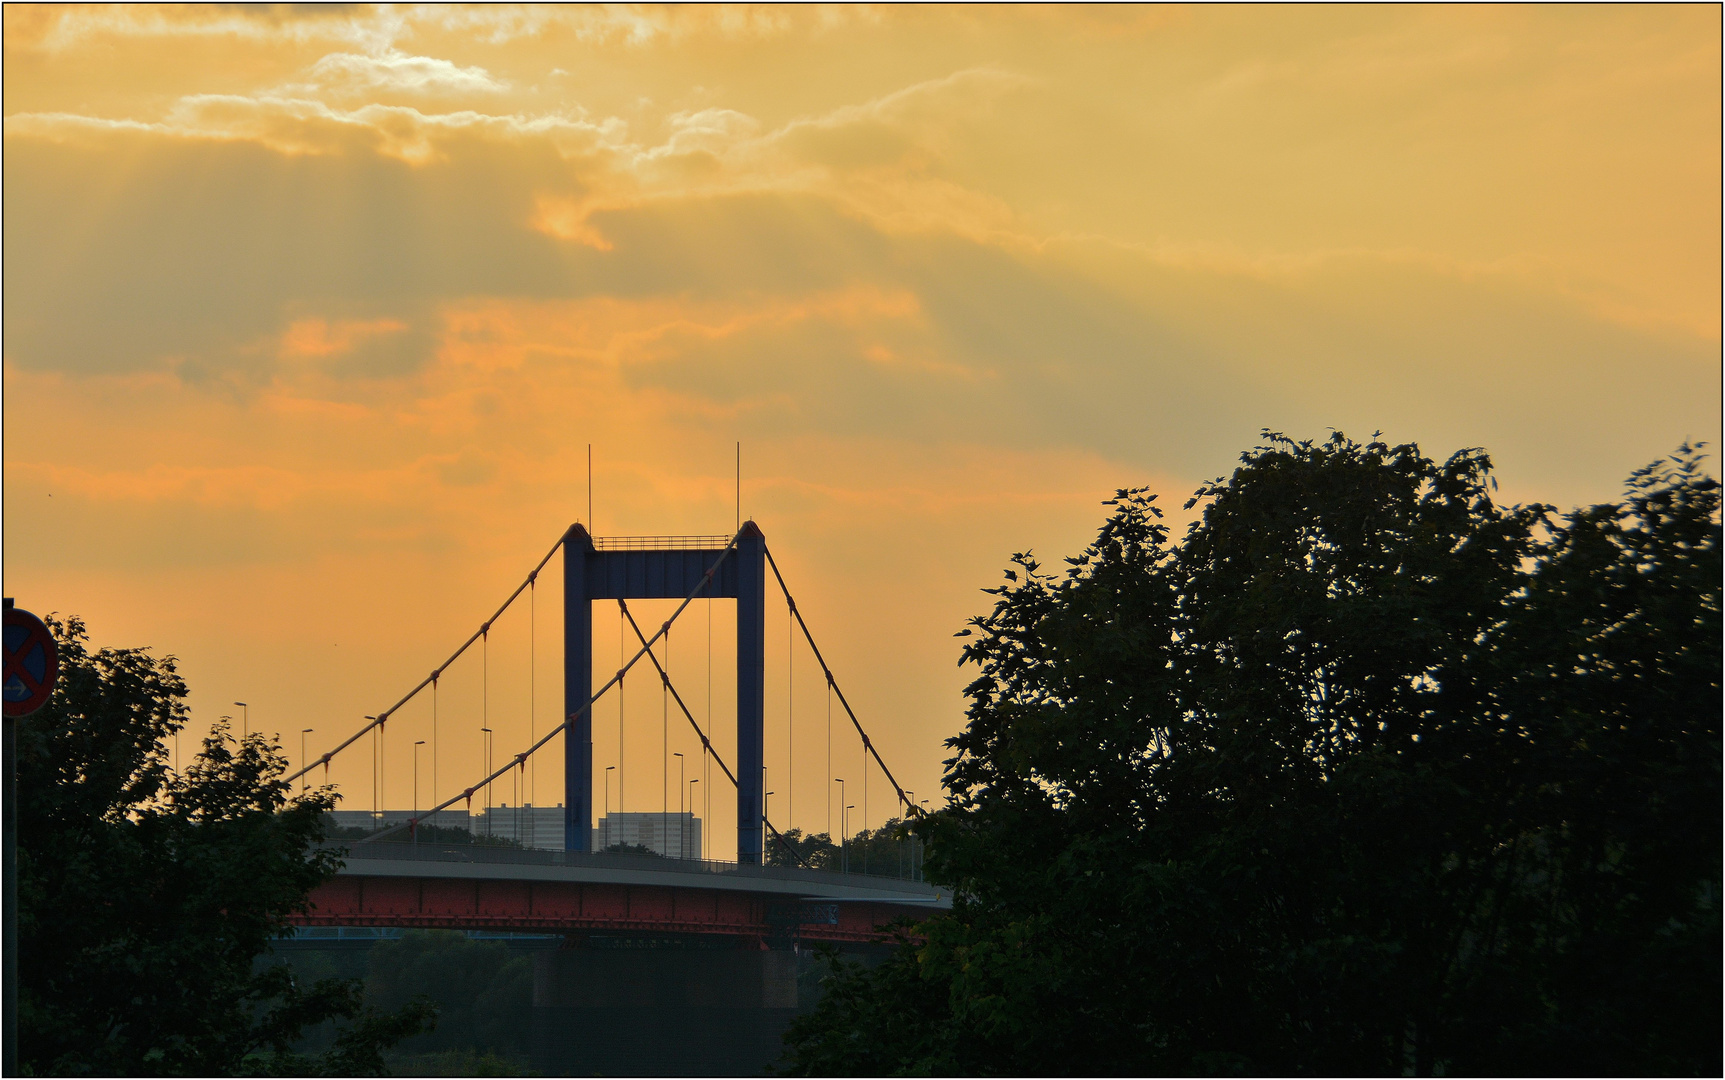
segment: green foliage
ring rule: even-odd
[[[800,828],[783,830],[776,841],[769,842],[767,856],[768,865],[803,866],[816,869],[882,876],[911,878],[917,873],[917,841],[909,833],[901,819],[892,818],[876,830],[860,829],[841,845],[833,842],[828,833],[804,834]]]
[[[1096,541],[1058,577],[1019,554],[992,614],[973,620],[963,660],[976,666],[966,730],[949,743],[947,807],[911,826],[927,843],[927,877],[953,885],[959,901],[876,969],[835,968],[820,1006],[788,1034],[789,1064],[798,1073],[1450,1073],[1718,1073],[1720,1062],[1720,493],[1691,449],[1633,476],[1625,502],[1556,516],[1551,508],[1495,506],[1485,454],[1466,450],[1438,464],[1410,445],[1357,444],[1339,435],[1319,444],[1268,436],[1229,478],[1201,489],[1202,517],[1173,545],[1150,495],[1123,490]]]
[[[421,1028],[431,1015],[422,1005],[390,1015],[365,1007],[357,981],[327,980],[306,987],[279,965],[254,970],[254,960],[305,906],[308,892],[338,868],[337,853],[316,849],[331,797],[323,790],[296,798],[281,779],[286,761],[260,734],[235,744],[225,726],[214,729],[183,774],[170,769],[166,744],[185,724],[185,687],[170,658],[159,659],[142,650],[90,649],[80,620],[47,621],[60,643],[60,680],[49,706],[19,723],[20,1057],[36,1073],[195,1075],[271,1072],[352,1074],[380,1071],[382,1048]],[[333,1017],[346,1022],[327,1052],[312,1060],[292,1052],[303,1031]]]
[[[538,1075],[529,1069],[523,1059],[469,1050],[446,1050],[432,1053],[416,1054],[391,1053],[387,1060],[393,1075],[419,1077],[509,1077]]]
[[[779,831],[777,838],[769,837],[766,854],[767,865],[780,866],[805,866],[810,868],[837,871],[840,866],[839,848],[826,832],[806,834],[798,827]]]
[[[644,845],[618,842],[600,849],[601,853],[616,854],[646,855],[656,857],[662,857],[659,852]]]
[[[844,857],[850,872],[881,876],[910,878],[917,872],[918,843],[902,819],[894,817],[875,830],[861,829],[845,843]]]
[[[409,931],[396,941],[380,943],[369,951],[366,985],[368,1001],[385,1010],[400,1009],[424,994],[438,1006],[437,1029],[402,1043],[401,1052],[409,1055],[458,1051],[524,1056],[529,1048],[532,995],[532,957],[513,953],[500,942],[476,942],[457,931]]]

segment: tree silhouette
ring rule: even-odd
[[[836,966],[821,1005],[787,1035],[787,1066],[800,1073],[1329,1073],[1718,1073],[1720,1066],[1719,485],[1702,473],[1693,447],[1634,475],[1625,501],[1557,516],[1550,506],[1497,506],[1485,453],[1466,450],[1439,464],[1409,445],[1267,436],[1232,475],[1198,491],[1201,517],[1173,544],[1150,494],[1122,490],[1096,540],[1058,576],[1019,554],[991,614],[972,620],[962,661],[976,666],[966,729],[949,743],[947,808],[913,824],[927,844],[926,876],[955,888],[954,911],[927,921],[880,967]]]
[[[20,1062],[32,1072],[110,1075],[379,1074],[382,1049],[423,1028],[435,1013],[423,1003],[389,1014],[364,1007],[358,980],[327,980],[301,987],[286,966],[253,967],[313,888],[339,868],[338,853],[317,848],[332,797],[322,790],[294,797],[284,781],[285,758],[258,733],[235,743],[224,723],[213,729],[183,773],[171,769],[165,746],[184,725],[186,688],[172,661],[138,649],[89,650],[82,622],[49,620],[60,648],[60,680],[50,704],[19,723]],[[330,1049],[314,1059],[295,1054],[292,1047],[306,1029],[330,1019],[346,1021]]]

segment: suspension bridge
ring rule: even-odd
[[[762,949],[786,940],[868,941],[885,921],[950,905],[950,897],[920,881],[911,863],[895,876],[836,873],[816,868],[768,817],[766,723],[766,620],[769,576],[783,600],[787,621],[787,710],[797,644],[805,646],[826,684],[830,770],[832,705],[836,702],[862,750],[862,820],[866,827],[870,769],[887,783],[897,815],[919,814],[914,795],[899,784],[838,683],[757,524],[747,520],[733,536],[593,537],[580,523],[570,526],[488,619],[402,698],[285,779],[301,782],[342,755],[371,754],[373,832],[349,842],[345,870],[314,893],[301,925],[540,931],[722,935]],[[434,781],[427,807],[418,806],[419,764],[414,760],[415,805],[410,813],[385,822],[383,765],[390,724],[411,723],[407,707],[424,694],[433,700],[429,733],[435,746],[438,684],[476,646],[489,657],[490,636],[522,597],[536,598],[540,576],[562,552],[562,708],[560,721],[494,766],[489,752],[469,782],[446,794]],[[622,814],[623,696],[632,673],[657,685],[663,702],[665,785],[669,779],[671,713],[674,709],[699,741],[703,776],[716,767],[736,796],[735,859],[671,858],[622,853],[594,836],[594,707],[616,697],[618,732],[618,768],[618,811]],[[492,784],[512,779],[519,794],[529,764],[562,740],[562,851],[438,843],[438,830],[419,843],[419,832],[459,805],[469,816],[476,796],[490,809]],[[672,629],[699,599],[735,601],[735,744],[729,756],[715,741],[710,700],[711,632],[708,659],[709,701],[703,725],[671,676],[667,649]],[[615,602],[621,639],[618,668],[594,688],[594,604]],[[629,606],[631,600],[676,601],[670,617],[646,629]],[[822,777],[831,811],[831,783],[839,783],[841,820],[846,821],[843,778]]]

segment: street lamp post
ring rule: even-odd
[[[923,846],[919,837],[916,848],[917,870],[918,880],[921,880],[921,861]],[[927,798],[919,801],[918,805],[922,807],[924,816],[928,813],[927,806],[928,802]]]
[[[419,740],[414,742],[413,793],[413,805],[410,829],[413,844],[417,845],[418,803],[418,770],[419,748],[425,744],[425,740]]]
[[[900,854],[900,877],[906,876],[905,859],[907,855],[911,862],[910,874],[914,877],[914,837],[907,853],[902,837],[895,837],[895,843],[898,847]],[[907,789],[904,792],[904,798],[907,804],[903,820],[908,823],[912,816],[909,807],[914,806],[914,791]]]
[[[485,774],[489,778],[492,771],[492,742],[493,730],[488,727],[482,726],[481,731],[484,737],[484,762]],[[485,797],[484,810],[487,836],[492,836],[492,821],[490,817],[491,801],[491,782],[488,778],[485,787]]]
[[[682,818],[683,806],[683,796],[685,789],[683,785],[685,774],[685,763],[684,754],[674,751],[673,756],[677,758],[679,762],[680,804],[679,817]],[[682,826],[680,821],[679,849],[678,858],[686,858],[686,839],[682,832]]]
[[[841,788],[840,796],[841,810],[841,872],[844,872],[848,864],[845,855],[845,838],[846,834],[845,817],[842,808],[844,804],[844,782],[842,778],[834,778]]]
[[[768,812],[770,805],[770,796],[775,793],[771,791],[764,791],[763,796],[763,823],[770,823],[770,815]],[[765,832],[763,829],[763,849],[765,844]]]
[[[605,845],[608,849],[612,844],[612,822],[610,817],[609,794],[609,773],[616,770],[617,766],[607,766],[605,770],[605,831],[604,835]]]
[[[249,735],[249,706],[244,702],[235,701],[234,705],[242,708],[242,736]]]
[[[849,804],[844,806],[841,816],[841,827],[842,831],[848,834],[848,810],[855,808],[854,804]],[[848,851],[841,845],[842,862],[841,863],[841,872],[848,873]]]
[[[309,767],[306,752],[306,741],[305,736],[313,731],[313,728],[302,729],[301,735],[302,751],[301,759],[302,769],[301,781],[302,779],[302,794],[307,788],[306,771]]]
[[[379,723],[374,743],[375,750],[374,759],[374,788],[373,829],[381,827],[383,807],[383,725]],[[369,721],[377,721],[377,716],[368,715],[363,718]]]
[[[687,838],[695,823],[695,785],[700,782],[700,776],[696,776],[688,784],[688,813],[683,816],[683,837]],[[695,857],[700,858],[700,852],[695,852]]]
[[[908,805],[905,814],[905,821],[909,821],[913,814],[915,804],[913,790],[905,789],[905,799]],[[915,872],[915,838],[913,833],[908,855],[910,860],[910,875],[914,880]],[[901,850],[903,850],[903,844],[901,839],[900,844]],[[901,876],[905,872],[901,867]]]

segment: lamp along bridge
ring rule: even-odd
[[[765,778],[766,618],[769,575],[784,602],[792,678],[797,645],[805,646],[825,683],[829,712],[835,702],[854,730],[863,761],[864,811],[869,773],[877,769],[901,818],[921,812],[891,772],[840,688],[757,525],[749,520],[733,536],[593,537],[579,524],[571,525],[488,620],[401,699],[286,779],[298,781],[372,737],[374,816],[382,823],[384,738],[409,720],[404,708],[423,695],[432,699],[432,725],[428,735],[435,754],[438,683],[475,646],[488,657],[492,630],[524,594],[536,604],[538,580],[555,555],[562,554],[563,711],[559,722],[518,749],[507,747],[453,793],[434,779],[428,807],[400,816],[365,836],[347,842],[346,870],[314,895],[314,909],[295,921],[308,925],[445,926],[467,929],[656,930],[769,937],[783,932],[789,913],[819,913],[798,935],[832,941],[864,940],[883,919],[950,905],[950,898],[918,881],[914,861],[899,863],[900,878],[818,871],[769,819]],[[668,719],[674,710],[697,738],[704,774],[716,768],[736,797],[735,862],[597,853],[609,838],[594,825],[593,710],[608,694],[621,697],[630,674],[658,682]],[[441,844],[435,830],[411,845],[381,841],[411,839],[457,805],[471,812],[473,800],[500,781],[525,791],[519,777],[560,737],[563,771],[562,852]],[[694,713],[673,679],[659,648],[696,599],[735,601],[735,744],[722,748]],[[594,672],[593,604],[615,603],[627,647],[615,673]],[[677,600],[669,619],[644,627],[629,601]]]

